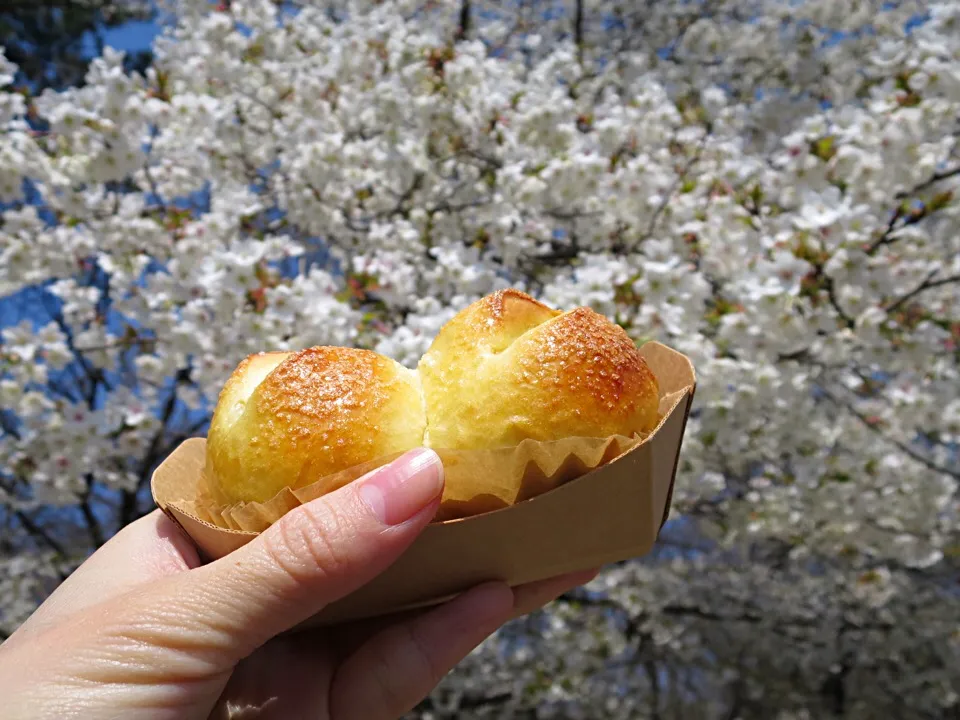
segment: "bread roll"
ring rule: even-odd
[[[421,445],[426,425],[417,373],[388,358],[371,351],[337,347],[316,347],[293,353],[265,353],[250,356],[240,363],[225,385],[218,400],[207,439],[207,475],[230,502],[265,502],[285,487],[296,488],[306,486],[327,475],[384,455],[405,451]]]
[[[294,353],[261,353],[244,359],[229,378],[218,399],[207,440],[207,475],[230,502],[265,502],[285,487],[301,488],[327,475],[385,456],[421,446],[451,450],[474,450],[514,446],[526,439],[548,441],[574,436],[603,438],[652,431],[658,420],[658,382],[624,329],[588,308],[557,312],[519,291],[507,290],[485,297],[460,312],[442,328],[414,371],[372,351],[321,346]]]
[[[564,312],[553,310],[521,292],[508,289],[483,298],[459,313],[442,328],[418,366],[424,393],[428,423],[426,442],[432,448],[481,449],[515,445],[525,439],[548,441],[572,436],[603,437],[652,431],[658,420],[658,383],[638,349],[623,329],[587,307]]]

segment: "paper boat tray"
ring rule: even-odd
[[[307,621],[304,626],[332,624],[439,603],[483,581],[502,580],[513,586],[645,555],[650,551],[669,513],[682,442],[696,387],[694,367],[686,356],[659,343],[649,342],[639,348],[660,383],[660,423],[646,439],[606,464],[545,493],[511,506],[471,517],[431,523],[400,558],[377,578]],[[205,459],[205,438],[191,438],[182,443],[154,472],[151,488],[155,502],[192,540],[204,561],[217,560],[250,541],[257,534],[217,527],[178,508],[178,502],[194,497]]]

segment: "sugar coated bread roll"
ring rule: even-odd
[[[481,449],[515,445],[525,439],[548,441],[574,436],[604,437],[653,431],[658,419],[658,383],[638,349],[623,329],[587,307],[564,312],[556,311],[513,289],[489,295],[461,311],[442,328],[418,366],[429,421],[425,443],[434,448]]]
[[[230,501],[267,501],[285,487],[298,488],[350,467],[420,446],[451,450],[477,450],[514,446],[524,440],[549,441],[572,436],[602,438],[652,431],[658,420],[658,383],[636,346],[622,328],[586,307],[560,313],[517,291],[499,291],[462,310],[443,327],[414,371],[371,351],[321,346],[294,353],[262,353],[248,357],[237,367],[220,394],[207,440],[207,475]]]
[[[418,373],[372,351],[337,347],[316,347],[294,353],[264,353],[250,356],[240,363],[220,393],[207,438],[207,474],[229,501],[265,502],[285,487],[296,488],[311,484],[322,477],[381,456],[420,446],[426,429]]]

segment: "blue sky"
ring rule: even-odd
[[[118,27],[106,29],[103,33],[104,44],[125,52],[135,52],[149,49],[154,39],[162,31],[158,22],[152,22],[132,21]],[[86,42],[86,53],[92,57],[96,55],[96,47],[93,37],[87,37]]]

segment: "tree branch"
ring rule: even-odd
[[[899,449],[910,457],[933,471],[947,475],[960,481],[960,471],[939,465],[919,453],[908,445],[885,434],[882,430],[872,423],[850,403],[840,399],[824,388],[819,388],[825,396],[839,406],[846,409],[868,429]]]
[[[690,618],[721,623],[744,623],[754,625],[768,623],[772,626],[799,628],[817,628],[822,626],[823,620],[818,617],[812,618],[796,617],[784,618],[775,614],[765,615],[755,612],[744,611],[740,614],[722,614],[691,605],[668,604],[661,607],[654,613],[642,612],[635,615],[626,607],[612,598],[582,596],[573,591],[557,597],[557,602],[609,609],[621,613],[629,626],[625,636],[629,640],[643,634],[640,628],[643,622],[656,614],[669,617]],[[850,625],[852,629],[887,631],[895,626],[890,622],[865,622]],[[630,632],[630,628],[635,628],[634,633]]]
[[[743,672],[743,651],[738,652],[736,677],[733,682],[732,693],[732,697],[729,710],[726,716],[726,720],[738,720],[742,716],[743,708],[744,691]]]
[[[932,280],[939,273],[939,267],[930,272],[926,278],[916,288],[902,296],[886,308],[887,312],[894,312],[908,302],[920,294],[928,290],[954,283],[960,283],[960,275],[949,276],[938,280]]]
[[[955,176],[960,175],[960,166],[935,174],[927,180],[919,184],[910,190],[897,193],[896,198],[903,199],[910,197],[924,190],[941,181]]]
[[[641,625],[647,618],[646,613],[641,613],[635,616],[630,613],[627,608],[615,600],[608,598],[593,598],[581,595],[575,591],[571,591],[558,596],[557,602],[572,605],[578,604],[586,606],[610,609],[623,615],[626,626],[623,637],[629,642],[643,636]]]
[[[630,252],[635,252],[643,242],[653,236],[660,218],[673,196],[680,187],[690,171],[699,160],[710,132],[705,132],[698,143],[696,149],[677,174],[677,176],[652,215],[645,232],[640,237],[629,249]]]
[[[649,706],[652,720],[660,720],[661,716],[660,710],[661,700],[661,686],[656,664],[652,658],[648,657],[643,662],[644,668],[649,678],[651,685],[651,692]]]
[[[502,705],[510,701],[514,697],[513,693],[507,692],[500,692],[490,695],[480,695],[468,694],[463,696],[457,704],[456,711],[461,712],[467,710],[477,710],[489,707],[494,707]],[[428,696],[414,709],[419,712],[430,711],[436,712],[436,708],[432,697]]]
[[[457,31],[455,36],[458,41],[466,39],[469,33],[471,24],[471,0],[461,0],[461,4]]]
[[[852,669],[849,653],[844,650],[842,646],[845,634],[851,627],[848,623],[844,622],[837,636],[837,651],[841,659],[836,670],[830,669],[829,674],[820,687],[820,693],[827,698],[831,706],[834,716],[842,718],[846,715],[846,701],[847,697],[846,686],[847,677]]]
[[[178,398],[177,391],[180,385],[190,382],[190,369],[180,369],[174,378],[175,382],[169,396],[163,406],[160,419],[161,424],[160,428],[154,436],[139,468],[137,487],[133,490],[127,490],[123,492],[119,522],[121,528],[135,520],[138,512],[137,503],[137,497],[141,489],[149,482],[150,472],[156,462],[164,453],[166,449],[162,441],[167,431],[167,426],[175,410]]]
[[[16,510],[14,515],[29,535],[35,539],[40,541],[56,553],[62,559],[66,559],[66,553],[62,545],[52,537],[28,515],[23,510]]]
[[[836,313],[848,329],[854,329],[856,325],[854,319],[847,314],[842,308],[836,295],[834,282],[832,277],[824,275],[824,286],[827,292],[828,300]]]
[[[575,4],[573,24],[573,29],[574,39],[577,50],[579,60],[582,64],[584,45],[584,13],[583,0],[576,0]]]
[[[98,548],[104,544],[105,538],[102,528],[92,509],[90,502],[92,493],[94,486],[94,481],[93,474],[86,474],[87,489],[80,504],[80,508],[86,522],[89,535],[94,547]]]
[[[892,244],[899,239],[892,234],[896,231],[918,223],[935,211],[936,207],[932,210],[907,211],[902,203],[897,208],[890,219],[884,231],[865,251],[867,255],[874,255],[880,247]],[[940,181],[960,175],[960,166],[950,170],[935,174],[925,181],[908,191],[898,193],[894,198],[902,200],[912,197]],[[898,226],[897,223],[905,216],[906,220]]]

